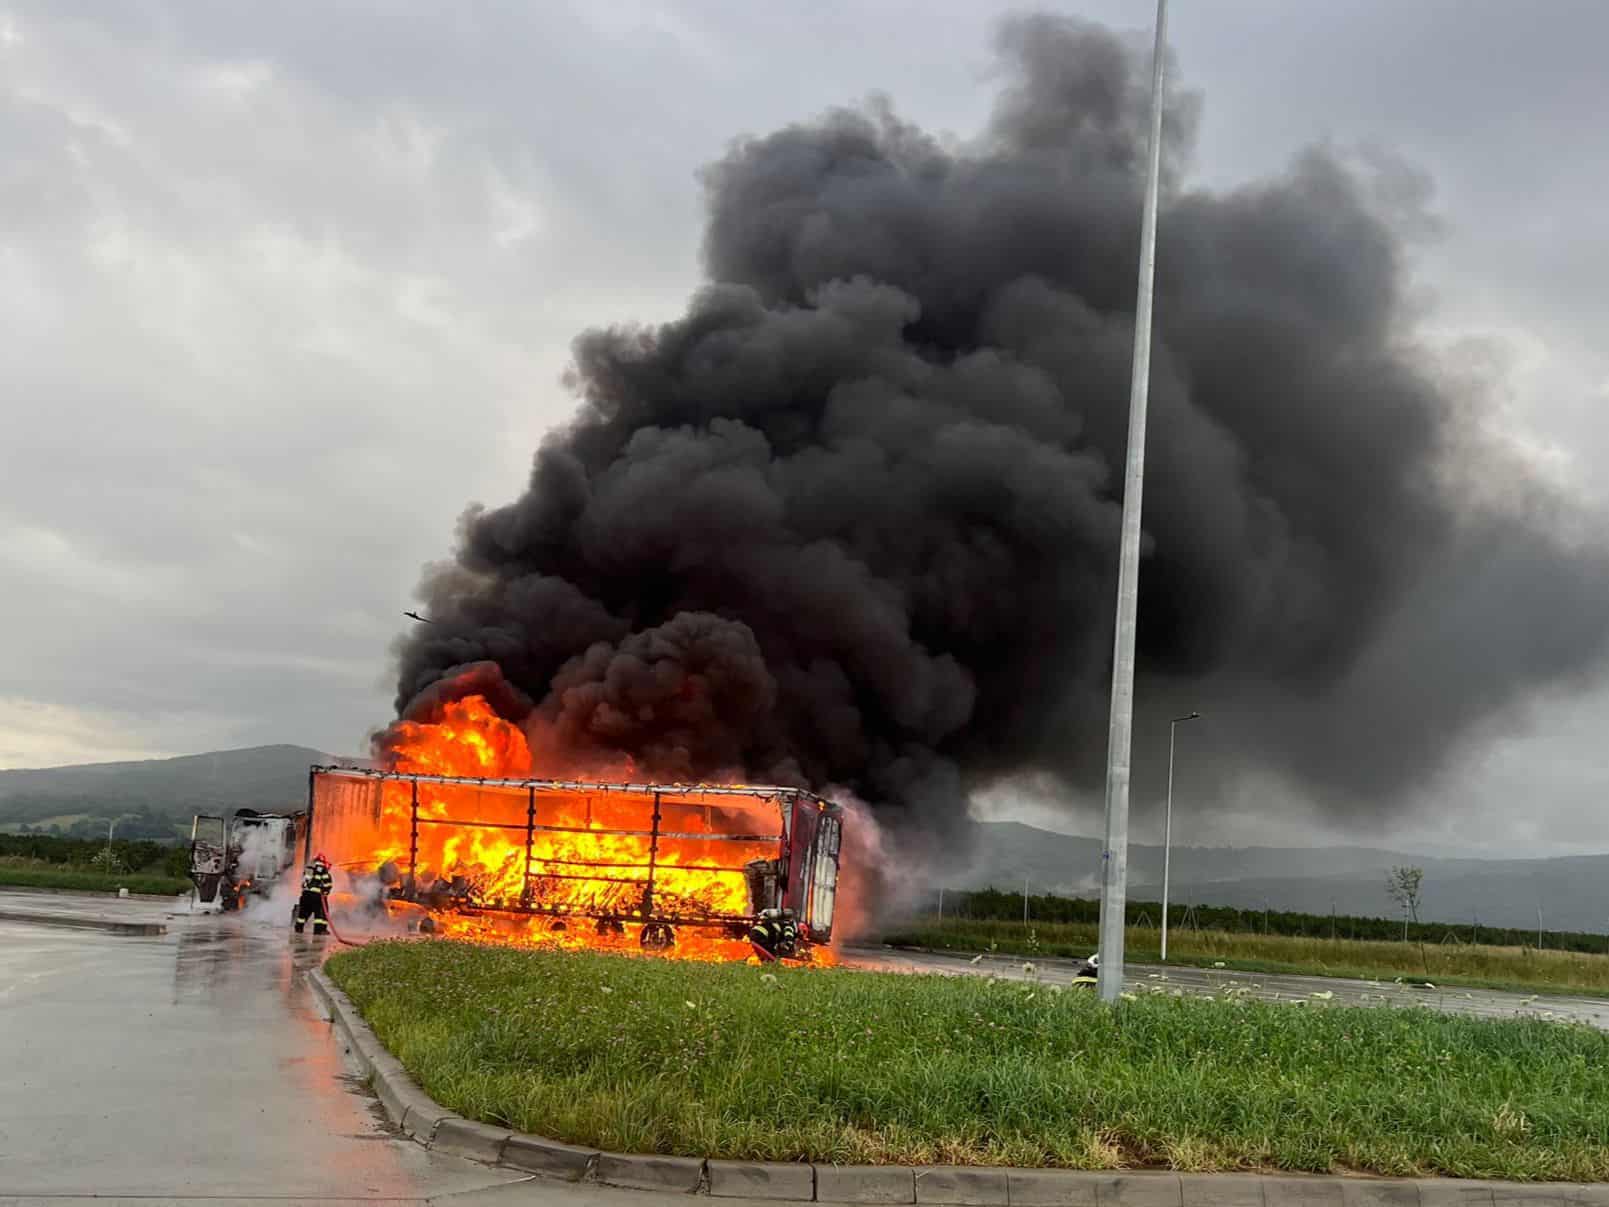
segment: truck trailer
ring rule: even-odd
[[[833,930],[844,816],[840,805],[802,788],[760,785],[616,783],[539,779],[483,779],[316,765],[310,771],[305,856],[324,852],[360,896],[375,896],[435,915],[485,915],[524,919],[555,932],[588,925],[599,935],[631,936],[645,949],[668,949],[696,933],[742,938],[764,910],[789,909],[807,945],[828,942]]]

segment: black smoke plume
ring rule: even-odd
[[[1047,775],[1071,787],[1097,787],[1103,763],[1149,57],[1103,29],[1054,17],[1007,22],[998,39],[1008,78],[988,127],[968,145],[943,144],[875,102],[739,143],[708,171],[707,284],[677,322],[586,332],[575,343],[572,383],[582,401],[572,425],[542,443],[527,494],[507,506],[467,513],[455,562],[429,571],[420,593],[432,617],[401,645],[398,713],[425,717],[444,694],[489,689],[514,720],[540,717],[577,756],[630,754],[640,775],[689,780],[729,775],[850,787],[893,818],[943,833],[972,789],[1006,775]],[[1419,347],[1404,296],[1404,215],[1377,180],[1324,149],[1302,154],[1283,175],[1219,195],[1183,187],[1196,103],[1177,96],[1167,123],[1142,579],[1137,792],[1145,799],[1170,711],[1209,711],[1220,788],[1248,771],[1271,773],[1335,810],[1383,810],[1429,780],[1459,743],[1515,720],[1539,690],[1587,676],[1604,651],[1609,562],[1567,534],[1582,519],[1486,433],[1486,408]]]

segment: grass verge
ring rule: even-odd
[[[1572,952],[1469,945],[1438,945],[1170,929],[1169,962],[1209,967],[1221,962],[1228,968],[1267,973],[1294,973],[1375,980],[1428,979],[1435,984],[1609,997],[1609,956]],[[1097,948],[1097,927],[1083,924],[1029,924],[1017,922],[924,918],[883,936],[883,943],[969,953],[987,951],[1026,956],[1085,956]],[[1126,933],[1126,958],[1135,963],[1159,960],[1159,934],[1155,929],[1130,927]]]
[[[190,887],[190,881],[156,874],[134,873],[115,874],[95,869],[84,869],[51,865],[38,866],[0,861],[0,886],[51,889],[63,889],[94,892],[115,892],[120,888],[126,888],[132,893],[163,895],[176,894]]]
[[[1082,1168],[1162,1166],[1188,1170],[1274,1169],[1609,1181],[1609,1034],[1541,1021],[1488,1022],[1411,1010],[1279,1006],[1149,996],[1110,1010],[1091,995],[1023,983],[817,969],[783,970],[432,941],[378,943],[330,958],[326,968],[431,1097],[468,1117],[613,1150],[781,1161],[1009,1164]]]

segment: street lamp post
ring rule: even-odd
[[[1115,1003],[1122,995],[1126,912],[1129,798],[1138,583],[1146,421],[1150,367],[1152,311],[1161,143],[1166,0],[1158,0],[1153,60],[1148,167],[1142,216],[1126,459],[1124,476],[1105,792],[1105,836],[1103,845],[1098,990],[1100,1000]]]
[[[1165,820],[1164,869],[1162,892],[1161,961],[1165,963],[1167,958],[1168,919],[1171,846],[1171,823],[1174,771],[1174,756],[1177,724],[1201,717],[1201,713],[1194,711],[1186,715],[1170,720],[1170,735],[1167,794]]]

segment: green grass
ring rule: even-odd
[[[132,893],[163,895],[176,894],[190,887],[190,881],[157,874],[135,873],[114,874],[103,870],[0,859],[0,886],[13,887],[115,892],[119,888],[126,888]]]
[[[1407,943],[1231,933],[1220,931],[1177,929],[1169,934],[1169,962],[1197,966],[1223,965],[1228,968],[1267,973],[1300,973],[1373,980],[1419,979],[1441,984],[1609,997],[1609,956],[1527,948]],[[1024,924],[1017,922],[924,918],[881,937],[886,944],[963,952],[993,951],[1032,956],[1085,956],[1097,948],[1096,926],[1083,924]],[[1155,929],[1130,927],[1126,933],[1126,959],[1137,963],[1159,960],[1159,934]]]
[[[1490,1022],[1413,1010],[1274,1005],[1147,995],[1111,1010],[1090,994],[1016,982],[810,969],[785,970],[425,941],[380,943],[332,957],[327,969],[424,1089],[442,1104],[473,1118],[612,1150],[786,1161],[1010,1164],[1095,1168],[1161,1166],[1190,1170],[1265,1169],[1609,1181],[1609,1035],[1541,1020]]]

